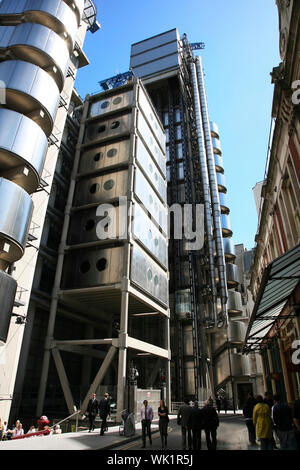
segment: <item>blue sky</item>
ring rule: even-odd
[[[275,0],[131,0],[127,2],[120,0],[96,0],[101,28],[95,35],[88,33],[84,47],[91,64],[78,72],[76,87],[82,97],[89,93],[100,91],[98,81],[128,70],[131,44],[176,27],[181,35],[186,32],[189,42],[205,42],[206,48],[200,52],[205,70],[207,92],[210,116],[219,126],[229,203],[234,244],[243,243],[248,250],[253,247],[257,224],[257,217],[252,190],[253,186],[264,178],[264,174],[270,126],[273,91],[270,73],[280,62],[279,49],[278,15]]]

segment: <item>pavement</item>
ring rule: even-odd
[[[16,440],[0,442],[0,450],[6,450],[10,451],[21,450],[62,450],[66,451],[81,450],[107,450],[122,447],[128,443],[135,441],[141,442],[141,423],[136,423],[136,432],[134,436],[128,437],[119,434],[119,425],[115,426],[110,426],[104,436],[100,436],[100,429],[95,429],[92,433],[85,430],[80,430],[77,432],[71,432],[58,435],[38,436]],[[240,412],[239,410],[235,415],[231,412],[220,414],[220,425],[218,429],[218,450],[255,450],[248,447],[248,433]],[[176,423],[176,415],[170,415],[170,425],[178,432],[179,428]],[[151,428],[154,435],[159,432],[158,422],[153,421]],[[178,438],[178,446],[182,440]]]

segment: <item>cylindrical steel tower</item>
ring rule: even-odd
[[[16,287],[16,282],[6,271],[24,255],[33,208],[31,195],[38,189],[48,146],[48,139],[52,131],[71,55],[75,45],[75,39],[85,4],[85,0],[4,0],[0,6],[0,83],[5,92],[1,94],[0,127],[0,287],[6,286],[6,292],[9,297],[0,319],[1,342],[6,341]]]

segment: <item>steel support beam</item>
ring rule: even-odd
[[[104,378],[116,352],[116,350],[115,346],[111,346],[108,351],[106,356],[93,382],[92,383],[86,396],[82,403],[81,408],[81,412],[85,412],[91,393],[94,393],[95,391],[99,386]]]
[[[55,363],[58,374],[63,391],[64,395],[67,405],[69,413],[72,414],[76,411],[75,408],[74,400],[72,395],[67,377],[59,350],[57,348],[53,348],[52,351],[53,358]]]

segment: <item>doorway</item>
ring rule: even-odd
[[[238,405],[238,409],[243,409],[247,399],[248,393],[253,393],[253,385],[250,383],[238,383],[237,386]]]

